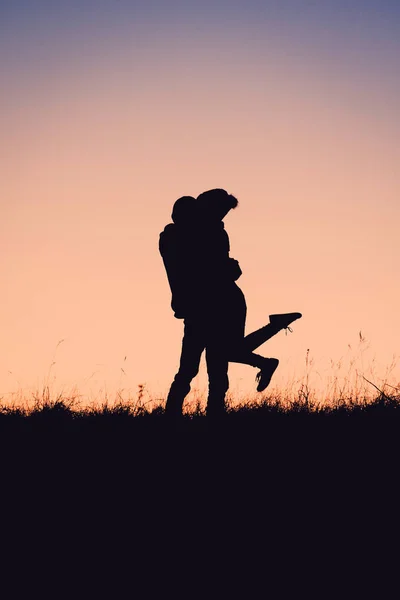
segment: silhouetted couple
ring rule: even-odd
[[[269,384],[279,362],[277,358],[265,358],[252,351],[302,315],[298,313],[270,315],[270,323],[245,337],[246,306],[245,297],[236,282],[242,274],[238,261],[229,256],[230,248],[228,235],[224,227],[223,220],[230,210],[238,207],[237,199],[222,189],[214,189],[203,193],[196,199],[190,196],[181,197],[174,204],[172,214],[173,223],[167,225],[160,235],[159,249],[163,259],[172,295],[171,305],[176,318],[184,320],[184,332],[179,369],[170,388],[166,405],[166,414],[180,417],[184,400],[190,389],[191,382],[198,372],[202,353],[205,349],[209,385],[207,408],[207,416],[222,416],[225,412],[225,396],[229,386],[228,375],[228,362],[246,363],[259,369],[257,391],[262,392]]]

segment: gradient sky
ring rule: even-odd
[[[0,398],[18,390],[33,391],[47,382],[60,390],[74,387],[87,396],[122,388],[135,394],[138,383],[144,383],[153,395],[165,395],[178,364],[182,326],[170,310],[170,294],[158,248],[158,234],[170,220],[172,203],[180,196],[221,186],[238,197],[240,206],[225,219],[233,256],[240,261],[243,275],[239,282],[249,304],[247,332],[266,323],[271,312],[301,311],[304,316],[289,336],[282,332],[259,350],[263,355],[279,357],[282,365],[274,378],[276,385],[287,386],[304,376],[307,348],[312,359],[312,384],[328,387],[335,373],[345,375],[356,368],[380,385],[394,359],[392,385],[400,380],[398,307],[400,303],[399,258],[400,189],[399,180],[400,150],[400,4],[396,1],[244,1],[204,2],[53,1],[0,1],[1,137],[0,223],[1,245],[0,274],[3,291],[0,302]],[[229,367],[233,393],[240,394],[255,389],[255,369],[240,365]],[[204,364],[194,386],[205,386]],[[367,340],[359,344],[359,331]]]

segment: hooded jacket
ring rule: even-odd
[[[194,252],[193,241],[188,230],[177,224],[169,223],[160,234],[159,241],[159,250],[162,257],[172,295],[171,304],[172,309],[176,318],[184,318],[193,303],[193,296],[195,291],[194,280],[195,261]]]

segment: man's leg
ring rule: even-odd
[[[228,370],[228,360],[226,354],[226,350],[220,340],[216,339],[209,342],[207,340],[206,351],[206,361],[209,385],[207,407],[206,412],[208,417],[219,417],[225,415],[225,396],[229,387]]]
[[[165,411],[167,415],[176,416],[182,415],[182,408],[185,397],[189,393],[191,381],[198,374],[201,356],[204,349],[205,345],[202,329],[199,324],[192,320],[185,320],[184,332],[179,369],[175,377],[168,394]]]

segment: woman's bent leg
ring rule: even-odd
[[[274,336],[277,333],[283,329],[290,328],[290,324],[294,321],[302,317],[302,313],[287,313],[270,315],[270,323],[249,334],[244,339],[245,349],[252,351]]]
[[[246,351],[253,351],[278,333],[282,328],[270,324],[270,323],[253,332],[244,337],[243,342],[243,346]]]

